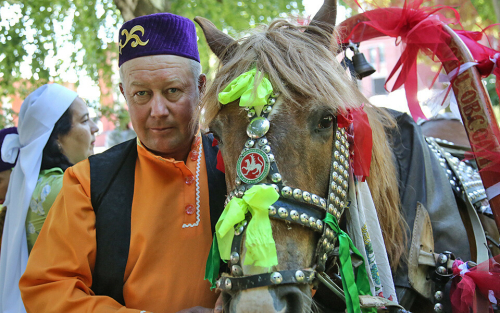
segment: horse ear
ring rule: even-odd
[[[311,21],[309,25],[314,26],[321,28],[329,33],[332,33],[335,26],[336,21],[337,7],[337,0],[325,0],[322,6],[316,14]]]
[[[223,64],[227,62],[232,56],[234,52],[238,45],[236,41],[233,38],[219,30],[217,28],[211,21],[205,18],[197,16],[194,20],[199,24],[203,31],[207,42],[209,46],[212,51],[219,59]]]

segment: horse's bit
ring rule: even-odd
[[[247,128],[248,138],[237,162],[237,170],[236,187],[227,197],[226,204],[234,197],[243,197],[245,191],[269,177],[272,183],[261,184],[274,187],[281,197],[269,209],[269,217],[282,220],[288,223],[295,223],[301,225],[321,234],[313,259],[316,265],[311,269],[286,270],[247,276],[243,272],[241,262],[242,239],[248,223],[249,216],[242,222],[236,225],[229,263],[231,271],[231,276],[222,276],[216,283],[217,288],[227,291],[231,290],[236,291],[265,286],[288,284],[311,284],[316,277],[323,282],[328,283],[328,277],[324,274],[326,261],[335,255],[334,248],[337,238],[335,232],[323,221],[327,212],[333,215],[338,221],[347,205],[347,197],[349,173],[349,145],[346,131],[338,128],[335,122],[333,148],[328,200],[297,188],[293,188],[284,184],[266,135],[270,127],[268,117],[279,94],[274,92],[263,109],[261,115],[257,116],[255,109],[246,107],[247,115],[250,122]],[[342,290],[330,281],[336,294],[343,297]]]

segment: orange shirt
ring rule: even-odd
[[[28,312],[93,312],[106,313],[151,311],[156,313],[177,311],[195,306],[214,308],[217,295],[209,289],[209,282],[203,280],[206,260],[212,241],[209,208],[208,188],[205,162],[200,138],[198,135],[186,163],[153,155],[139,143],[135,174],[135,187],[132,207],[130,248],[125,274],[123,291],[126,308],[107,296],[94,296],[90,288],[96,253],[95,218],[90,199],[90,168],[88,159],[65,171],[62,189],[50,212],[29,258],[27,268],[20,282],[22,297]],[[197,204],[199,204],[199,225],[192,227],[182,227],[187,224],[197,224]],[[199,200],[197,203],[197,169],[199,165]]]

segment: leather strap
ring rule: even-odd
[[[228,290],[237,291],[260,287],[273,285],[294,284],[311,284],[315,277],[315,272],[312,270],[287,270],[283,271],[240,277],[231,277],[223,276],[218,282],[219,286],[217,287],[223,290]],[[304,278],[300,282],[297,278],[297,272],[302,272]],[[278,273],[282,278],[278,280],[272,278]]]

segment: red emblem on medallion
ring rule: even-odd
[[[268,175],[270,167],[270,163],[268,157],[262,150],[253,148],[243,151],[238,160],[237,167],[237,173],[239,178],[244,182],[248,184],[253,184],[257,183],[261,181]]]
[[[264,158],[260,154],[256,153],[252,153],[247,155],[242,159],[241,165],[241,172],[248,180],[253,180],[259,177],[263,173],[265,165]]]

